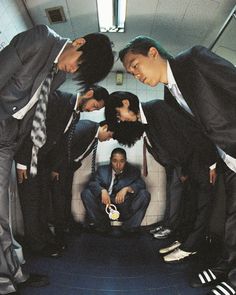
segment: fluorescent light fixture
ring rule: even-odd
[[[98,15],[100,32],[124,32],[125,19],[126,11],[126,1],[128,0],[97,0],[97,3]]]

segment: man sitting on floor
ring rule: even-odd
[[[126,232],[136,232],[138,231],[150,201],[150,193],[146,190],[146,186],[141,177],[140,172],[138,169],[127,162],[126,153],[124,149],[120,148],[116,148],[111,152],[110,164],[100,166],[96,172],[94,180],[90,182],[85,190],[81,192],[81,197],[90,221],[95,224],[95,229],[100,232],[105,232],[110,230],[110,221],[108,216],[105,211],[105,205],[115,204],[120,214],[120,221],[123,221],[122,229]]]

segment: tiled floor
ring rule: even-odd
[[[184,262],[180,264],[170,265],[164,263],[159,255],[157,250],[169,242],[154,240],[148,232],[144,232],[135,237],[119,237],[121,238],[101,236],[95,233],[88,233],[84,232],[79,235],[70,235],[68,238],[68,248],[63,257],[55,259],[49,258],[32,258],[28,260],[27,268],[32,272],[46,273],[49,275],[51,284],[43,288],[27,288],[21,291],[22,295],[94,295],[123,295],[127,294],[132,295],[185,295],[206,294],[209,289],[194,289],[190,287],[188,282],[190,277],[193,272],[202,267],[199,257],[194,257],[189,261]]]

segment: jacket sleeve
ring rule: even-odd
[[[47,26],[43,25],[40,25],[19,34],[14,37],[8,46],[5,47],[0,53],[0,68],[5,70],[0,70],[0,91],[6,85],[8,80],[13,77],[14,74],[20,70],[23,64],[27,63],[27,60],[34,58],[38,50],[43,46],[48,42],[48,30]]]
[[[108,190],[108,188],[103,179],[104,179],[103,174],[103,168],[99,167],[96,172],[93,180],[89,183],[88,187],[91,191],[93,194],[97,196],[101,194],[101,190],[104,189]]]
[[[30,133],[24,140],[22,144],[16,153],[14,157],[16,163],[18,163],[27,166],[28,169],[31,161],[32,149],[33,144],[30,135]]]
[[[129,185],[132,189],[134,192],[134,194],[137,194],[141,189],[145,189],[146,187],[146,185],[144,181],[141,177],[141,174],[139,170],[138,169],[134,169],[137,171],[134,174],[135,176],[132,183]]]

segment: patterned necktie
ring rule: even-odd
[[[79,121],[80,117],[80,112],[76,112],[74,109],[72,116],[72,120],[68,131],[67,144],[68,161],[69,165],[72,163],[71,151],[72,141],[76,126],[76,123]]]
[[[98,143],[98,138],[94,138],[94,139],[88,150],[86,150],[82,157],[81,157],[79,161],[81,163],[93,150],[92,158],[91,169],[92,174],[94,174],[95,170],[95,166],[96,154]]]
[[[42,84],[34,116],[32,126],[31,134],[31,138],[33,143],[32,152],[30,171],[31,176],[33,176],[37,175],[37,157],[39,149],[40,148],[45,144],[47,136],[46,133],[46,114],[47,110],[48,98],[50,91],[51,84],[55,75],[58,71],[56,65],[54,64],[51,70],[47,76]]]
[[[147,148],[147,142],[146,135],[143,139],[143,176],[147,177],[148,173],[147,160],[147,152],[146,154]]]
[[[95,173],[96,167],[96,157],[98,142],[98,138],[95,138],[95,140],[93,146],[92,160],[91,165],[91,171],[92,177]]]

